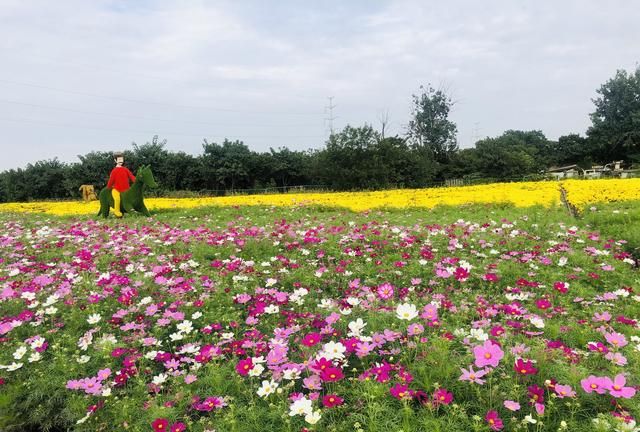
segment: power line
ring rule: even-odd
[[[130,119],[138,119],[162,122],[171,122],[176,120],[157,118],[145,116],[133,115],[125,115],[108,113],[79,110],[68,108],[37,104],[10,100],[0,99],[0,102],[47,109],[84,114]],[[278,125],[272,124],[258,124],[251,122],[251,126],[266,127],[284,127],[309,126],[309,123],[287,124],[282,124]],[[179,120],[185,123],[199,124],[217,127],[223,125],[228,125],[228,122],[220,123],[215,123],[190,120]],[[242,122],[244,126],[247,122]]]
[[[227,108],[200,106],[195,106],[175,104],[171,104],[162,102],[133,99],[112,96],[89,93],[63,89],[36,84],[0,79],[0,83],[10,84],[43,89],[64,93],[112,100],[149,105],[156,105],[203,110],[249,114],[267,114],[282,115],[305,116],[317,116],[319,113],[289,112],[265,111],[242,110]]]
[[[233,137],[246,139],[249,138],[262,138],[285,139],[313,139],[324,138],[320,136],[300,136],[256,135],[229,134],[227,135],[193,134],[176,132],[141,130],[117,129],[87,126],[83,126],[45,122],[39,120],[29,119],[1,118],[0,116],[0,121],[36,124],[55,127],[78,129],[85,129],[105,131],[143,134],[166,135],[212,138],[229,138]]]

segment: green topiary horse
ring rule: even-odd
[[[135,181],[129,189],[121,194],[121,212],[125,213],[130,213],[134,210],[148,217],[150,214],[144,203],[143,192],[146,186],[153,188],[158,187],[153,175],[151,169],[148,165],[144,165],[138,168]],[[113,208],[114,202],[111,190],[105,187],[99,192],[100,208],[98,215],[107,218],[111,208]]]

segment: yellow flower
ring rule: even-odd
[[[249,205],[284,206],[316,205],[321,206],[346,208],[355,211],[362,211],[377,208],[431,208],[442,205],[453,206],[478,203],[504,203],[522,207],[537,205],[552,207],[560,204],[560,185],[566,190],[569,203],[578,209],[583,209],[586,204],[627,200],[640,200],[640,179],[616,180],[568,180],[560,183],[553,181],[510,183],[498,183],[473,186],[391,190],[370,192],[294,193],[263,195],[240,195],[220,197],[186,198],[149,198],[144,201],[150,210],[179,208],[183,209],[207,206],[245,206]],[[42,213],[54,215],[97,215],[100,202],[59,201],[61,202],[0,203],[0,212],[19,212]]]

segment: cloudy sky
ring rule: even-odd
[[[145,143],[155,134],[167,139],[167,148],[199,155],[203,140],[240,139],[257,152],[281,146],[298,149],[321,148],[328,135],[329,97],[333,96],[333,128],[369,123],[378,128],[382,117],[388,116],[390,133],[403,134],[411,112],[411,95],[428,83],[446,88],[457,102],[451,117],[458,124],[460,147],[472,147],[475,138],[498,135],[507,129],[540,129],[551,139],[572,132],[585,133],[597,88],[621,68],[632,70],[640,60],[640,9],[635,1],[576,0],[572,1],[402,1],[142,1],[0,0],[0,126],[1,170],[55,157],[68,162],[92,150],[128,150],[132,142]]]

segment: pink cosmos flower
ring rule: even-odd
[[[220,397],[214,396],[210,396],[205,399],[199,406],[197,409],[201,411],[210,411],[214,409],[220,409],[227,405],[225,401]]]
[[[508,400],[507,400],[503,403],[505,407],[506,408],[512,411],[518,411],[521,407],[519,403],[514,401]]]
[[[236,370],[239,375],[243,376],[247,376],[250,371],[254,368],[254,365],[251,357],[247,357],[247,358],[240,360],[236,366]]]
[[[532,375],[537,373],[539,371],[533,367],[533,362],[529,360],[523,360],[522,358],[518,358],[514,365],[514,370],[518,373],[524,375]]]
[[[609,312],[605,311],[606,312],[600,313],[596,312],[594,315],[593,320],[595,322],[607,322],[611,320],[611,315]]]
[[[325,395],[322,400],[323,405],[328,408],[330,408],[341,405],[344,401],[344,399],[334,394],[328,394],[330,395]]]
[[[111,374],[111,370],[109,368],[105,368],[107,369],[99,370],[97,374],[97,378],[101,381],[102,381],[108,378]]]
[[[312,375],[303,379],[303,387],[308,389],[311,390],[320,390],[322,387],[321,380],[319,376],[317,375]]]
[[[418,335],[424,332],[424,326],[418,323],[413,323],[408,326],[407,331],[408,335],[413,336]]]
[[[609,389],[611,395],[616,398],[631,398],[635,395],[636,391],[634,387],[626,387],[626,377],[622,374],[618,374],[613,380]]]
[[[387,300],[394,296],[394,289],[393,285],[390,284],[386,282],[378,286],[377,291],[378,296],[380,299]]]
[[[620,348],[626,346],[628,343],[624,335],[619,333],[613,332],[611,333],[605,333],[604,335],[607,342],[616,348]]]
[[[315,345],[321,341],[321,335],[318,333],[310,333],[306,335],[305,335],[301,342],[304,346],[311,347]]]
[[[169,423],[167,419],[165,418],[157,418],[150,424],[153,428],[154,432],[162,432],[166,431]]]
[[[469,369],[467,370],[461,368],[462,374],[458,379],[462,381],[467,381],[479,384],[483,384],[487,381],[480,379],[488,372],[484,370],[474,371],[472,366],[469,366]]]
[[[475,356],[475,365],[480,368],[487,366],[497,367],[500,361],[504,357],[504,353],[500,347],[489,339],[482,345],[474,347],[473,352]]]
[[[424,306],[422,314],[420,316],[424,319],[430,321],[434,321],[438,319],[438,309],[436,305],[430,303]]]
[[[332,367],[328,367],[322,371],[320,377],[322,381],[329,382],[335,382],[341,380],[345,376],[340,368]]]
[[[394,397],[399,400],[406,399],[410,399],[412,398],[412,394],[413,392],[409,389],[407,385],[403,384],[397,383],[390,390],[390,394]]]
[[[433,399],[434,403],[438,404],[449,405],[453,400],[453,394],[445,389],[444,388],[440,388],[435,391],[433,395]]]
[[[372,353],[375,347],[375,344],[367,342],[359,342],[356,349],[356,354],[358,358],[362,358]]]
[[[605,394],[610,387],[614,384],[609,377],[599,377],[591,375],[586,378],[581,380],[581,386],[585,392],[590,393],[595,392],[599,394]]]
[[[568,385],[564,385],[556,384],[554,388],[555,391],[559,398],[571,397],[575,397],[576,396],[576,392],[572,389],[572,387]]]
[[[180,422],[173,423],[170,429],[170,432],[182,432],[186,431],[186,426],[184,423]]]
[[[605,355],[606,359],[619,366],[623,366],[627,364],[627,358],[619,352],[610,352]]]
[[[502,430],[504,426],[503,423],[498,414],[497,411],[492,410],[492,411],[487,412],[486,417],[485,415],[485,420],[491,430],[498,431]]]
[[[569,285],[568,283],[559,281],[554,283],[554,289],[562,293],[566,293],[568,291]]]
[[[189,374],[184,377],[184,380],[186,384],[190,384],[196,381],[197,379],[197,377],[195,375]]]
[[[595,343],[590,343],[586,346],[588,347],[590,351],[596,351],[605,354],[609,352],[608,348],[602,342],[599,342]]]

